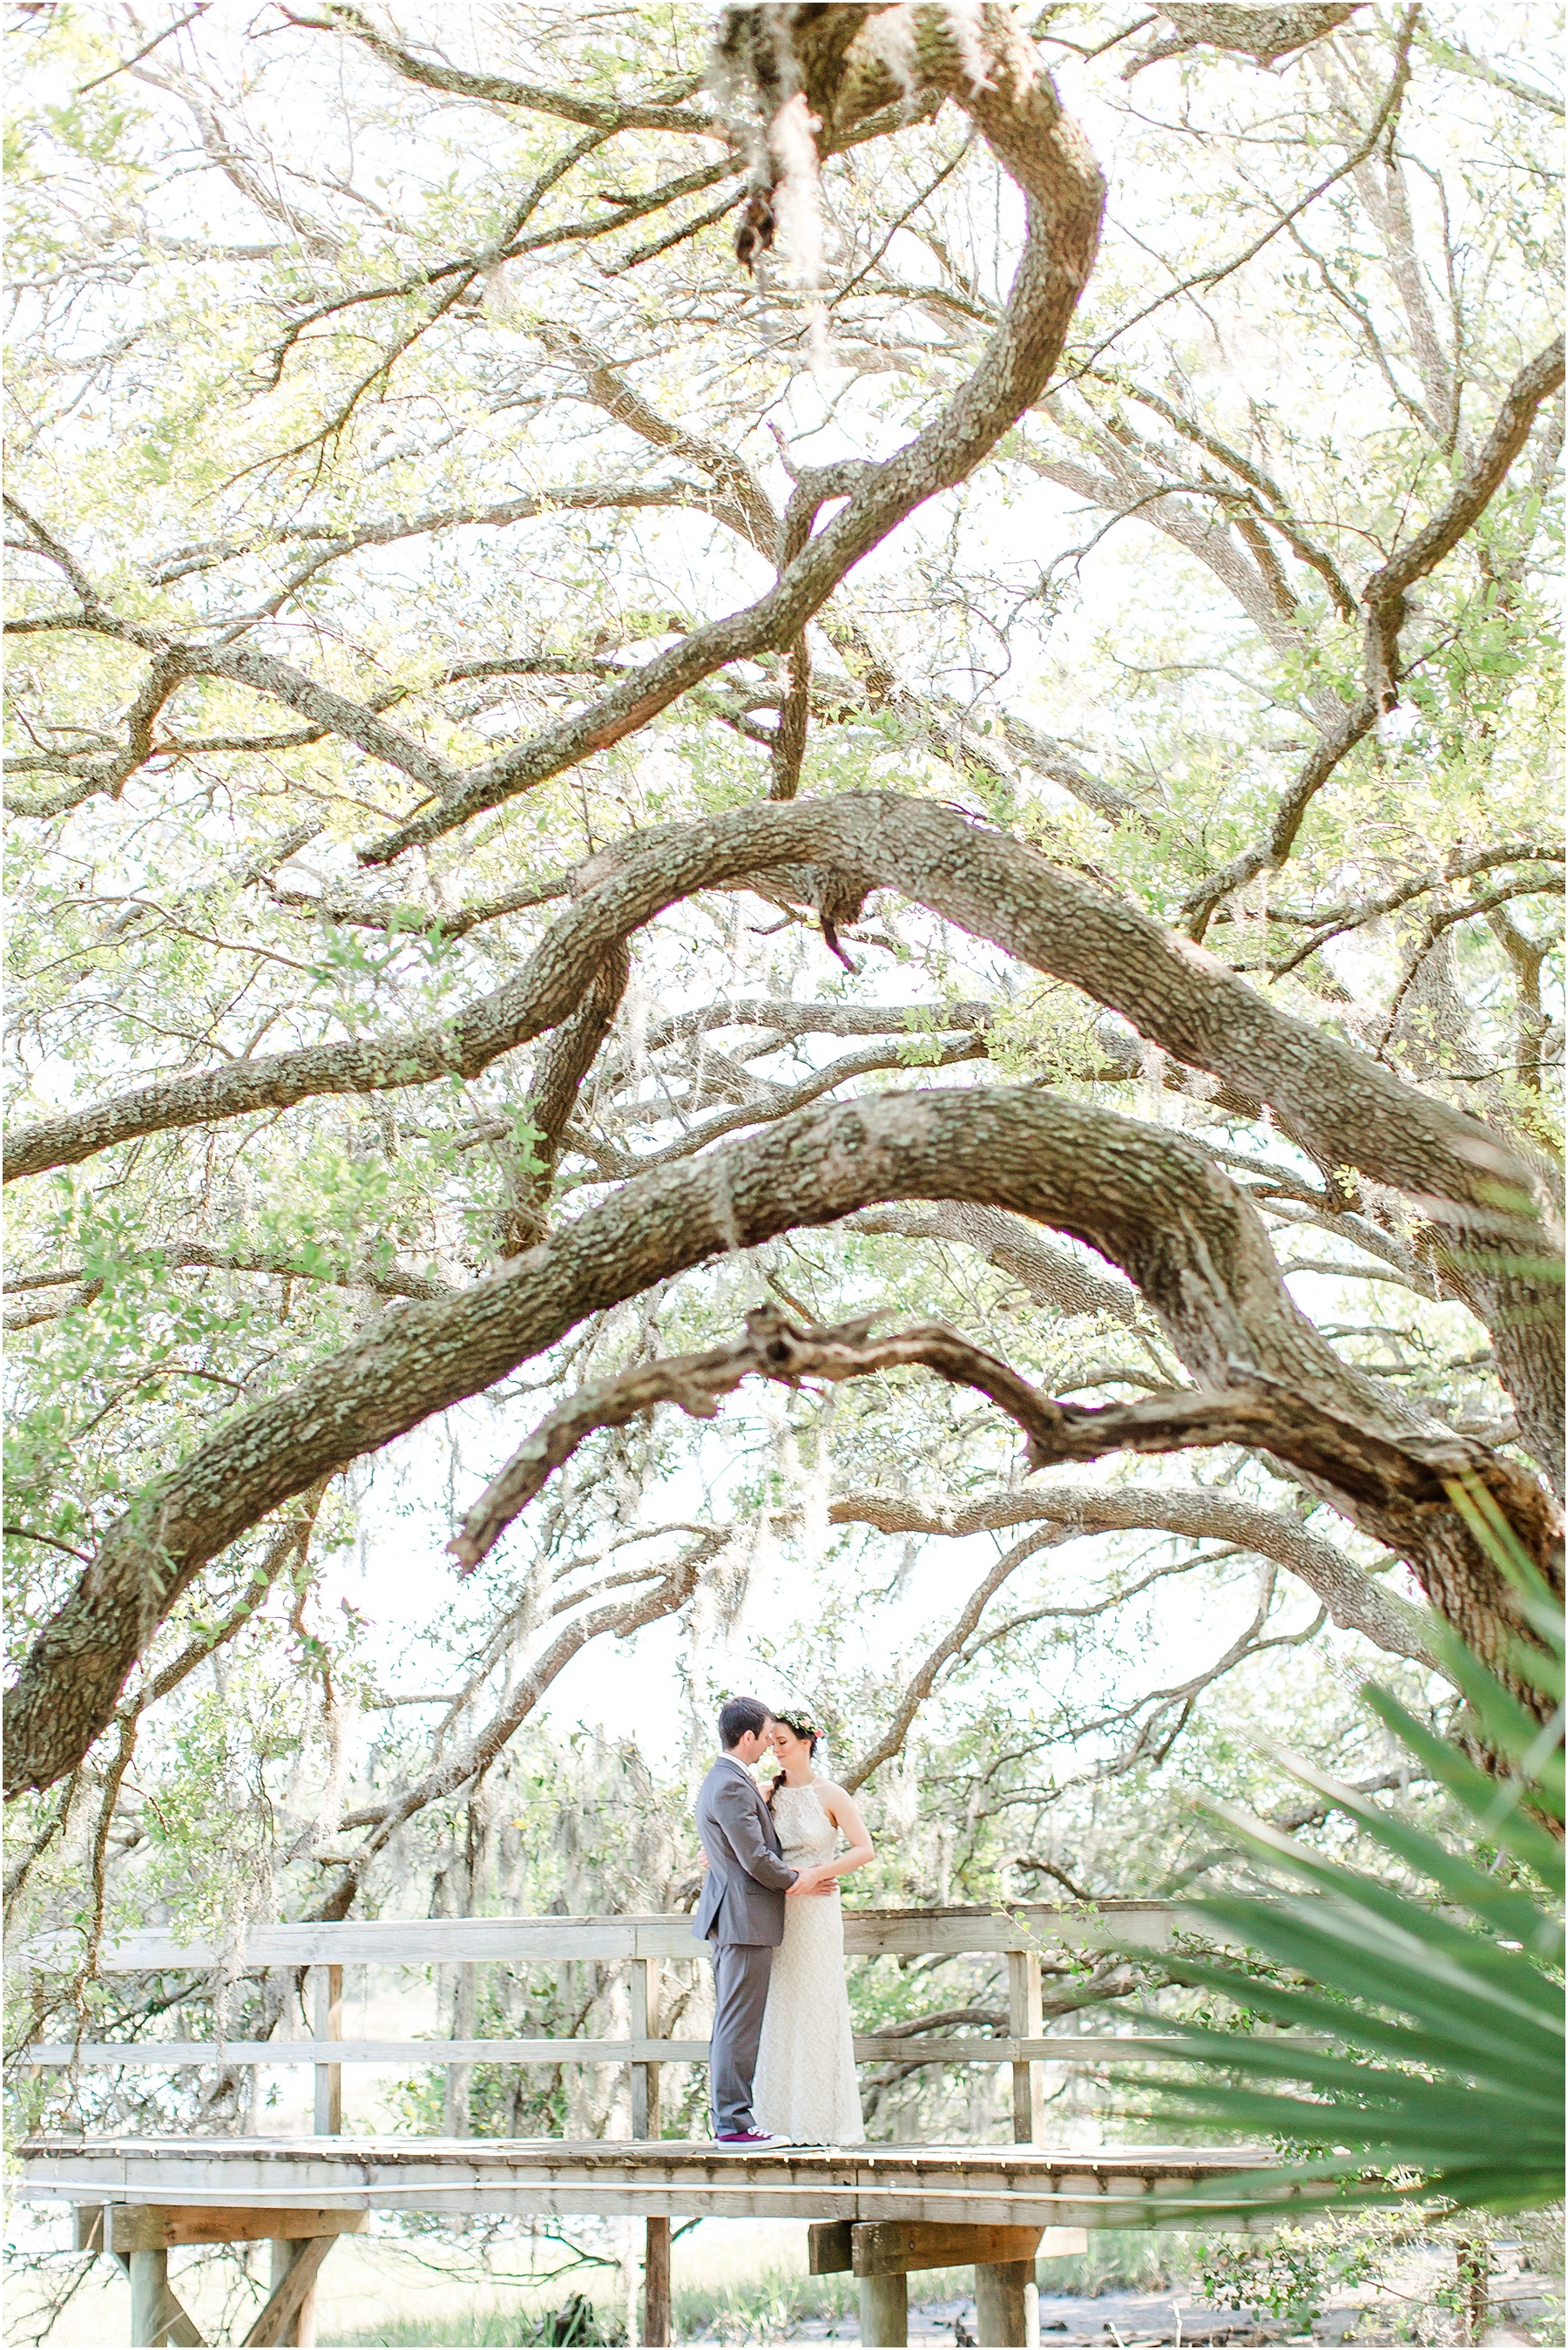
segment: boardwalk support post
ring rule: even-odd
[[[1038,2350],[1038,2299],[1034,2293],[1034,2257],[1043,2240],[1050,2251],[1083,2250],[1083,2231],[1022,2226],[891,2220],[821,2222],[811,2225],[807,2242],[810,2272],[817,2275],[851,2269],[860,2282],[862,2343],[907,2343],[909,2272],[942,2267],[974,2267],[979,2343],[1001,2350]]]
[[[1028,2289],[1035,2283],[1033,2260],[975,2264],[975,2282],[978,2343],[988,2350],[1032,2350]],[[1033,2345],[1039,2344],[1037,2297],[1033,2312]]]
[[[166,2327],[165,2305],[168,2293],[168,2256],[165,2250],[131,2252],[129,2262],[131,2300],[130,2341],[135,2350],[155,2350],[164,2341]]]
[[[201,2345],[205,2341],[169,2284],[167,2249],[137,2250],[120,2257],[130,2281],[131,2303],[130,2339],[135,2350],[161,2350],[161,2345]]]
[[[646,2223],[643,2342],[648,2350],[667,2350],[670,2341],[670,2257],[671,2224],[669,2218],[649,2217]]]
[[[864,2350],[871,2350],[871,2345],[889,2345],[891,2350],[904,2350],[908,2343],[908,2279],[906,2273],[863,2276],[859,2279],[860,2339]]]

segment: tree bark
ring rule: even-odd
[[[1434,1603],[1489,1663],[1503,1669],[1520,1626],[1509,1588],[1449,1500],[1444,1481],[1472,1478],[1491,1492],[1532,1556],[1551,1565],[1557,1521],[1539,1486],[1499,1455],[1433,1427],[1340,1361],[1289,1298],[1257,1210],[1193,1140],[1034,1091],[982,1088],[903,1094],[795,1116],[746,1141],[633,1181],[501,1274],[452,1299],[394,1309],[284,1395],[238,1413],[141,1497],[109,1533],[71,1598],[39,1635],[6,1707],[7,1787],[45,1786],[77,1762],[108,1720],[133,1659],[202,1565],[305,1485],[494,1383],[593,1314],[698,1263],[889,1199],[971,1199],[1064,1229],[1119,1264],[1139,1289],[1190,1375],[1215,1394],[1292,1403],[1324,1497],[1415,1567]]]

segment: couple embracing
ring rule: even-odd
[[[720,1711],[721,1753],[707,1774],[695,1806],[706,1874],[693,1932],[711,1948],[716,1995],[710,2062],[711,2098],[716,2143],[742,2153],[783,2145],[859,2143],[864,2137],[846,1984],[838,1878],[873,1857],[872,1844],[854,1799],[812,1769],[819,1735],[806,1720],[776,1716],[755,1698],[732,1698]],[[752,1770],[771,1751],[780,1768],[764,1792]],[[849,1848],[835,1856],[840,1833]]]

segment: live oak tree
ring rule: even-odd
[[[1396,1656],[1428,1661],[1394,1565],[1505,1675],[1520,1620],[1476,1523],[1498,1513],[1557,1583],[1561,1335],[1554,1200],[1562,845],[1547,820],[1557,686],[1541,588],[1553,543],[1563,357],[1547,310],[1553,95],[1484,11],[928,6],[371,12],[330,4],[151,32],[129,12],[24,25],[12,549],[16,1432],[7,1513],[20,1662],[7,1702],[7,1788],[31,1805],[23,1877],[91,1789],[96,1908],[144,1716],[273,1611],[332,1710],[333,1643],[303,1613],[321,1550],[348,1526],[354,1467],[479,1397],[537,1423],[496,1477],[454,1495],[449,1604],[473,1607],[469,1673],[435,1735],[358,1809],[337,1793],[310,1852],[316,1912],[342,1916],[418,1816],[477,1787],[584,1646],[701,1605],[769,1496],[680,1524],[647,1506],[678,1455],[670,1403],[705,1421],[744,1378],[834,1399],[831,1486],[771,1499],[772,1520],[906,1542],[1005,1532],[995,1567],[939,1624],[854,1750],[862,1779],[891,1762],[933,1690],[1005,1637],[1007,1599],[1061,1542],[1132,1529],[1262,1565],[1225,1669],[1275,1639],[1283,1589]],[[1203,1678],[1143,1709],[1149,1753],[1190,1719]],[[497,1544],[532,1504],[527,1566]]]

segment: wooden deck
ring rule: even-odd
[[[121,2262],[130,2276],[132,2345],[202,2343],[169,2278],[170,2248],[266,2239],[272,2244],[274,2291],[244,2339],[252,2346],[315,2343],[316,2279],[337,2235],[363,2230],[372,2211],[468,2217],[636,2219],[645,2229],[643,2342],[669,2344],[671,2220],[711,2217],[809,2221],[813,2272],[852,2270],[858,2282],[866,2350],[907,2341],[907,2274],[924,2266],[974,2266],[979,2342],[1015,2349],[1033,2341],[1034,2254],[1081,2251],[1086,2229],[1179,2226],[1181,2189],[1274,2158],[1249,2149],[1137,2147],[1086,2154],[1049,2144],[1044,2076],[1094,2064],[1148,2062],[1136,2031],[1089,2035],[1044,2023],[1041,1968],[1050,1955],[1162,1946],[1203,1920],[1179,1903],[1148,1901],[847,1912],[845,1945],[850,1958],[989,1955],[1005,1980],[1005,2030],[860,2034],[857,2060],[1010,2070],[1012,2145],[919,2145],[785,2148],[744,2157],[660,2136],[660,2071],[708,2061],[707,2041],[660,2033],[666,1970],[705,1960],[687,1917],[401,1918],[253,1926],[227,1962],[244,1971],[298,1969],[305,2037],[249,2041],[38,2042],[16,2053],[39,2082],[58,2083],[68,2106],[81,2074],[129,2066],[171,2073],[195,2066],[314,2066],[314,2135],[242,2138],[37,2134],[18,2146],[21,2199],[76,2206],[77,2245]],[[625,2066],[630,2137],[583,2142],[342,2136],[344,2068],[441,2066],[462,2080],[472,2064]],[[545,2040],[345,2039],[344,1970],[520,1967],[581,1960],[625,1971],[625,2034]],[[205,1975],[221,1962],[217,1948],[155,1927],[126,1934],[99,1953],[99,1974]],[[15,1953],[14,1965],[69,1974],[79,1941],[58,1934]]]
[[[128,2137],[88,2141],[34,2139],[19,2147],[22,2197],[78,2204],[201,2207],[224,2210],[389,2211],[497,2216],[730,2217],[852,2221],[906,2220],[1049,2229],[1151,2225],[1150,2197],[1275,2158],[1253,2150],[1149,2147],[1085,2154],[1036,2146],[870,2146],[729,2155],[707,2141],[588,2141],[408,2138],[264,2138],[208,2140]]]

